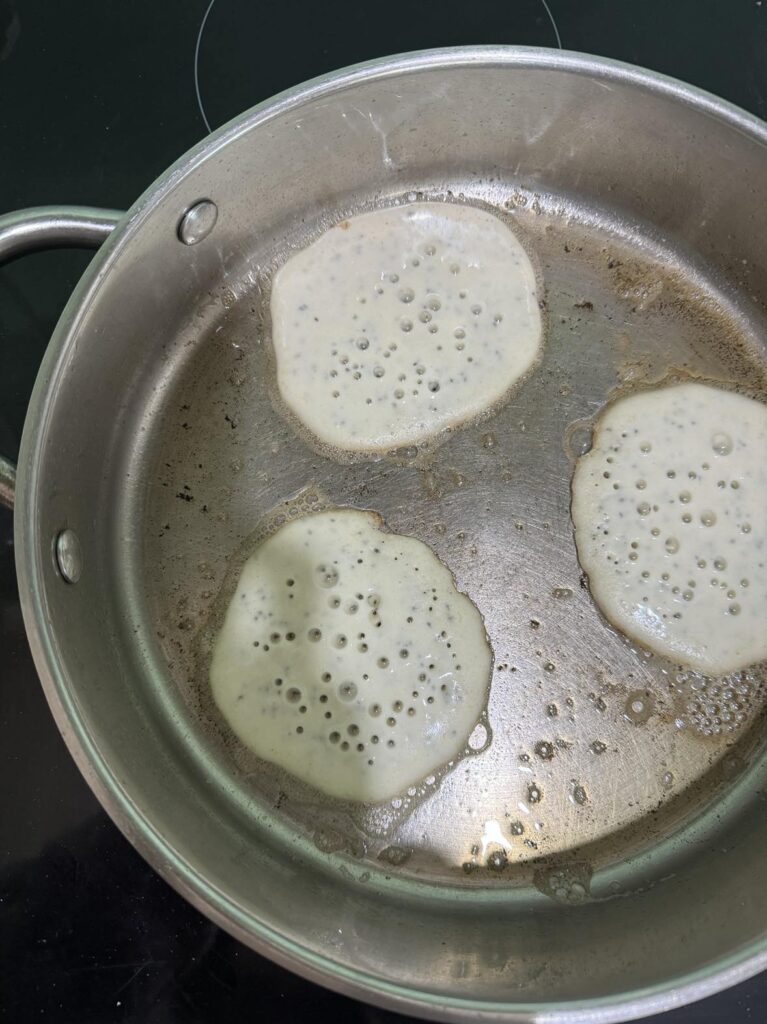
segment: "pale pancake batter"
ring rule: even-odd
[[[333,227],[282,266],[274,276],[271,307],[278,390],[287,407],[318,441],[345,451],[376,452],[425,442],[445,429],[471,420],[498,402],[536,363],[542,346],[542,325],[535,271],[522,245],[501,219],[475,207],[450,203],[422,202],[360,214]]]
[[[462,753],[486,703],[493,659],[480,614],[470,599],[457,591],[450,572],[423,542],[380,530],[375,514],[349,509],[337,509],[304,516],[287,524],[263,541],[244,565],[214,648],[209,675],[215,702],[233,731],[253,752],[333,797],[374,803],[400,794]]]
[[[573,480],[572,511],[578,555],[589,579],[590,591],[605,616],[623,632],[660,654],[709,675],[729,673],[767,658],[767,406],[750,398],[700,383],[685,383],[639,393],[619,400],[607,408],[596,425],[594,447],[578,460]]]

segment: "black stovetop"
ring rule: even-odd
[[[204,134],[261,99],[317,74],[372,57],[415,49],[471,43],[514,43],[563,47],[622,59],[691,81],[767,119],[767,0],[619,0],[533,0],[481,0],[416,4],[409,0],[372,4],[347,0],[111,0],[0,0],[0,212],[31,205],[65,203],[126,207],[164,169]],[[286,972],[245,948],[198,914],[153,873],[106,817],[67,754],[46,706],[27,647],[15,585],[11,515],[0,512],[0,1021],[81,1024],[125,1021],[158,1024],[248,1020],[394,1022],[406,1019],[327,992]],[[60,310],[90,258],[86,253],[56,252],[28,257],[0,270],[0,452],[15,458],[34,375]],[[761,1024],[767,1020],[767,975],[728,992],[654,1020],[668,1024],[709,1022]]]

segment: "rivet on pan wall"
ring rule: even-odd
[[[185,212],[178,225],[177,234],[180,241],[187,245],[194,245],[201,241],[209,235],[217,221],[218,211],[216,204],[206,199],[198,202],[192,206]]]
[[[61,576],[68,583],[77,583],[81,576],[82,570],[82,552],[79,539],[73,529],[65,529],[56,536],[54,551],[56,565]]]

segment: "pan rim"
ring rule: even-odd
[[[407,988],[360,970],[350,969],[279,934],[265,921],[243,912],[229,894],[211,886],[202,870],[180,854],[132,799],[129,780],[117,778],[98,746],[72,696],[47,613],[43,563],[50,551],[38,535],[36,510],[41,489],[41,466],[53,397],[83,316],[112,266],[157,203],[171,193],[187,175],[242,134],[310,100],[340,91],[351,85],[434,68],[499,67],[561,71],[632,86],[683,103],[722,122],[767,148],[767,123],[706,91],[661,74],[607,58],[548,48],[509,46],[481,46],[434,49],[376,59],[315,78],[258,104],[201,140],[152,184],[133,205],[89,267],[67,303],[48,346],[32,394],[22,436],[15,517],[16,563],[22,611],[35,665],[55,721],[80,771],[113,821],[153,867],[194,906],[242,942],[299,975],[337,991],[389,1008],[435,1019],[525,1021],[540,1024],[602,1024],[633,1019],[704,998],[748,978],[767,967],[767,936],[722,960],[672,980],[636,991],[562,1004],[491,1003],[475,999],[441,997],[422,989]]]

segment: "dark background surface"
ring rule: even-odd
[[[360,0],[214,0],[200,36],[207,0],[0,0],[0,212],[31,205],[69,202],[125,208],[172,162],[206,133],[205,118],[213,128],[277,91],[334,68],[386,54],[443,45],[501,43],[557,46],[610,56],[691,81],[767,119],[767,0],[549,0],[551,18],[542,0],[366,4]],[[48,712],[28,651],[16,592],[10,513],[0,513],[0,1021],[78,1024],[133,1021],[145,1024],[310,1020],[395,1024],[406,1019],[333,995],[280,969],[234,941],[188,906],[141,860],[101,810],[69,757]],[[15,458],[34,376],[59,312],[89,260],[86,252],[36,254],[0,270],[0,451]],[[767,1021],[767,975],[728,992],[653,1020],[663,1024],[760,1024]],[[199,39],[199,87],[204,116],[195,89],[195,51]]]

